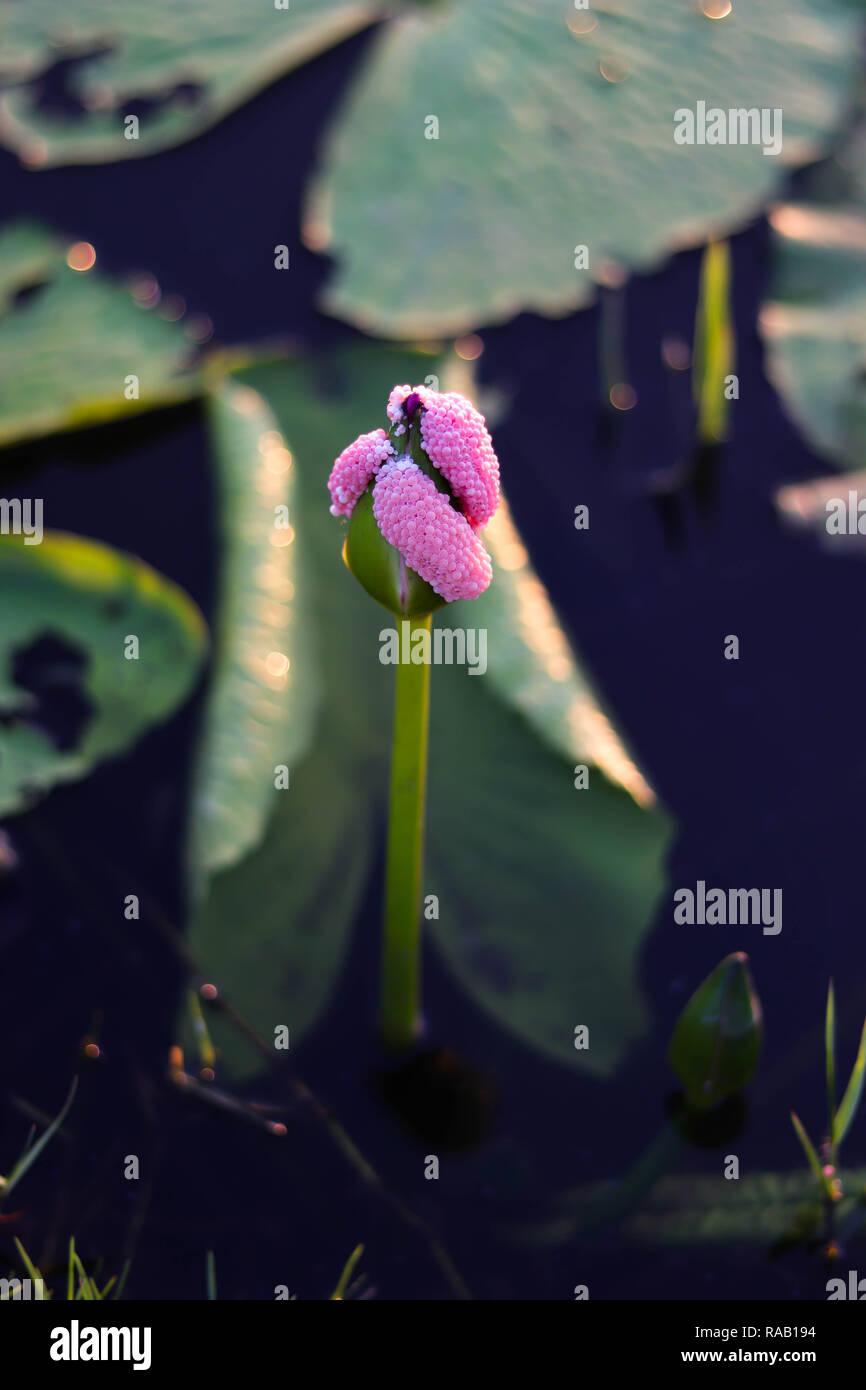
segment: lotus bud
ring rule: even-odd
[[[744,1087],[754,1075],[761,1047],[762,1016],[745,953],[737,952],[723,959],[692,995],[679,1016],[668,1053],[670,1063],[684,1087],[687,1102],[696,1109],[706,1110]]]
[[[344,549],[345,563],[364,588],[391,612],[402,617],[421,617],[455,600],[477,598],[492,581],[491,561],[478,533],[492,516],[499,502],[499,465],[483,417],[468,400],[456,393],[439,393],[423,386],[398,385],[391,391],[387,408],[390,430],[378,429],[359,437],[340,454],[330,474],[331,513],[350,519]]]

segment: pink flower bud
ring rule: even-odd
[[[426,611],[435,607],[434,594],[446,602],[477,597],[488,587],[492,576],[491,561],[476,532],[492,517],[499,500],[499,465],[483,417],[465,397],[406,384],[392,388],[386,412],[392,428],[362,435],[339,455],[329,478],[333,514],[352,517],[360,498],[370,490],[373,520],[359,522],[357,542],[347,544],[347,562],[365,587],[395,612],[406,612],[406,603],[425,603],[416,586],[409,600],[406,582],[393,583],[385,577],[403,565],[432,589]],[[376,528],[381,539],[397,553],[392,564],[376,552]]]

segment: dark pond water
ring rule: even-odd
[[[424,1182],[423,1157],[446,1139],[409,1136],[383,1103],[376,1080],[383,1061],[368,1029],[380,905],[377,875],[368,886],[339,990],[327,1017],[294,1053],[298,1073],[331,1105],[386,1181],[441,1238],[477,1298],[566,1299],[584,1282],[593,1298],[823,1297],[825,1271],[805,1254],[771,1260],[762,1247],[637,1248],[609,1239],[525,1250],[507,1239],[506,1220],[563,1186],[624,1173],[658,1133],[673,1084],[664,1053],[675,1017],[693,986],[729,949],[748,949],[766,1015],[766,1053],[737,1139],[685,1155],[684,1169],[719,1173],[723,1152],[738,1152],[743,1171],[796,1168],[801,1161],[786,1113],[793,1104],[817,1131],[823,1114],[820,1022],[828,974],[838,980],[841,1057],[848,1063],[866,1006],[863,949],[864,642],[866,573],[855,559],[829,557],[779,526],[771,502],[776,485],[823,471],[794,433],[764,377],[754,319],[767,272],[767,230],[757,223],[734,240],[740,397],[732,439],[703,513],[687,491],[661,510],[653,487],[682,455],[688,384],[663,370],[658,345],[665,334],[690,338],[699,258],[687,253],[628,289],[626,342],[638,407],[613,421],[599,418],[595,311],[553,323],[528,316],[484,334],[483,380],[512,394],[511,415],[496,431],[506,488],[539,570],[646,771],[678,823],[669,864],[669,890],[697,881],[782,887],[785,929],[778,937],[674,926],[668,894],[643,948],[639,973],[653,1013],[653,1033],[608,1083],[591,1082],[535,1057],[477,1014],[432,957],[426,965],[430,1036],[480,1074],[495,1107],[482,1142],[443,1159],[447,1180]],[[364,1267],[382,1298],[438,1299],[450,1293],[424,1239],[354,1173],[278,1077],[250,1090],[285,1106],[289,1134],[282,1144],[224,1115],[185,1103],[162,1082],[183,975],[162,940],[134,924],[118,928],[118,875],[141,884],[181,917],[180,837],[196,705],[145,739],[138,749],[10,826],[22,863],[0,899],[3,1091],[54,1111],[75,1068],[82,1084],[67,1138],[56,1142],[22,1192],[24,1244],[37,1251],[74,1231],[86,1259],[104,1256],[109,1271],[132,1242],[131,1296],[202,1298],[206,1249],[215,1250],[221,1298],[271,1298],[278,1283],[305,1299],[327,1296],[352,1246],[365,1243]],[[315,144],[366,42],[362,38],[291,75],[203,138],[172,153],[115,166],[30,174],[0,156],[3,220],[32,214],[94,243],[106,270],[144,269],[213,319],[217,340],[237,343],[289,336],[311,350],[352,334],[313,310],[326,265],[298,244],[299,204]],[[56,441],[5,466],[33,477],[54,525],[121,544],[172,576],[209,611],[215,575],[205,434],[193,406],[129,426]],[[403,1104],[437,1120],[440,1073],[428,1067],[403,1080]],[[17,1149],[24,1121],[6,1104],[0,1154]],[[272,247],[290,244],[293,270],[274,287]],[[592,530],[577,541],[571,518],[577,502],[591,505]],[[142,1156],[140,1184],[117,1180],[124,1154]],[[80,1042],[98,1027],[103,1058],[82,1064]],[[848,1161],[866,1162],[862,1120],[849,1138]],[[721,661],[723,635],[740,634],[741,661]]]

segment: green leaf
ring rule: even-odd
[[[648,1020],[636,972],[640,943],[665,882],[661,866],[670,828],[660,812],[640,809],[628,794],[591,767],[588,789],[576,791],[571,766],[546,748],[518,713],[502,704],[488,684],[461,669],[442,666],[432,671],[427,865],[424,892],[438,895],[440,917],[428,929],[461,984],[500,1024],[554,1058],[597,1075],[609,1075],[644,1031]],[[578,1024],[588,1027],[589,1048],[577,1050],[575,1033]]]
[[[406,338],[456,333],[508,319],[524,309],[559,316],[592,301],[598,284],[620,280],[619,267],[653,269],[673,248],[724,235],[742,225],[782,187],[788,169],[817,157],[844,115],[857,72],[861,10],[853,0],[791,0],[782,13],[764,0],[738,0],[728,18],[715,22],[688,0],[605,0],[582,13],[559,0],[456,0],[405,14],[385,27],[331,127],[322,165],[309,194],[303,232],[308,245],[337,259],[323,306],[369,332]],[[767,156],[759,143],[677,144],[674,112],[695,109],[699,100],[709,108],[784,110],[782,152]],[[576,269],[580,247],[589,253],[589,267]]]
[[[15,600],[2,605],[0,624],[0,815],[9,815],[26,808],[56,784],[80,779],[97,763],[130,747],[146,730],[169,717],[190,694],[200,670],[207,645],[206,630],[200,612],[182,590],[136,558],[84,538],[46,531],[41,544],[29,546],[17,535],[0,536],[0,587]],[[68,664],[60,653],[52,680],[75,682],[83,698],[81,727],[72,746],[61,747],[43,727],[38,698],[16,681],[17,659],[42,639],[59,641],[71,649]],[[126,639],[131,634],[139,639],[139,659],[125,658]]]
[[[427,889],[441,896],[440,918],[429,930],[464,985],[500,1023],[559,1059],[600,1074],[609,1072],[646,1021],[635,977],[636,945],[651,919],[669,827],[660,811],[642,809],[614,778],[650,802],[652,794],[604,717],[514,533],[489,529],[497,578],[488,594],[472,605],[443,609],[435,623],[487,628],[490,669],[486,677],[470,676],[466,668],[438,666],[433,670]],[[240,863],[215,876],[191,927],[190,948],[266,1038],[279,1023],[289,1026],[294,1044],[328,1003],[383,832],[393,703],[393,672],[379,661],[380,633],[396,621],[367,596],[340,561],[342,526],[329,514],[326,481],[334,458],[350,440],[383,420],[388,393],[396,381],[419,381],[443,366],[434,356],[359,342],[316,361],[263,366],[243,374],[272,405],[297,466],[298,601],[310,610],[316,658],[297,672],[322,692],[314,743],[297,761],[261,844]],[[231,1066],[248,1070],[254,1061],[215,1016],[214,1037]],[[573,764],[590,764],[590,790],[575,791]],[[575,1026],[590,1025],[590,1050],[574,1048]],[[497,568],[496,543],[513,568]],[[370,1027],[374,1026],[376,999],[369,1000]],[[368,947],[379,953],[378,929]]]
[[[791,417],[813,448],[843,469],[861,468],[866,440],[866,174],[866,120],[842,146],[832,164],[821,166],[810,175],[803,198],[776,208],[771,213],[773,273],[768,297],[758,321],[765,342],[768,373]]]
[[[277,765],[293,766],[309,742],[316,693],[296,585],[298,543],[294,533],[294,463],[265,401],[251,388],[225,380],[207,394],[207,416],[216,462],[221,570],[214,631],[214,664],[192,795],[189,864],[195,893],[200,896],[210,875],[240,860],[259,840],[281,794],[274,788]]]
[[[828,1133],[832,1139],[835,1122],[836,1094],[836,1059],[835,1055],[836,1043],[835,1004],[832,978],[828,987],[825,1017],[825,1047],[826,1079],[829,1125]]]
[[[0,106],[0,139],[32,167],[111,161],[148,154],[197,136],[278,77],[372,22],[393,5],[387,0],[292,0],[279,10],[273,0],[238,5],[235,0],[212,0],[204,7],[177,4],[175,0],[150,0],[143,7],[132,0],[117,0],[107,9],[104,0],[68,0],[59,23],[56,0],[0,0],[1,70],[8,88]],[[72,70],[72,87],[85,107],[75,121],[47,111],[38,104],[38,90],[23,86],[59,60],[75,59],[87,54]],[[125,137],[125,115],[137,112],[139,97],[153,103],[151,111],[141,115],[138,139]],[[184,83],[201,89],[197,102],[172,95]]]
[[[838,1149],[847,1134],[859,1108],[866,1072],[866,1022],[864,1022],[857,1055],[847,1087],[835,1117],[833,1128],[833,1141]]]
[[[40,1270],[33,1263],[18,1237],[14,1237],[14,1243],[29,1277],[37,1291],[36,1297],[45,1300],[49,1299],[52,1294],[45,1292],[45,1282]]]
[[[201,392],[201,377],[187,367],[192,347],[178,325],[162,320],[153,310],[138,307],[131,290],[93,270],[79,272],[66,265],[66,245],[57,237],[36,226],[18,225],[0,231],[0,313],[0,446],[64,430],[79,429],[187,399]],[[10,302],[17,291],[37,285],[42,287],[19,306]],[[130,376],[138,378],[138,399],[127,399],[126,391],[135,391]]]

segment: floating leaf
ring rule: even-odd
[[[646,1027],[647,1015],[635,972],[640,945],[665,882],[661,866],[670,828],[661,812],[641,810],[628,794],[591,767],[587,789],[576,790],[571,766],[546,748],[518,712],[502,704],[488,683],[458,668],[436,667],[432,673],[427,865],[424,891],[439,898],[439,919],[428,927],[463,987],[504,1026],[562,1062],[578,1065],[595,1075],[609,1075]],[[589,1048],[577,1050],[576,1026],[588,1027]]]
[[[560,1059],[602,1073],[610,1071],[645,1021],[634,975],[635,945],[651,918],[669,826],[661,812],[645,810],[610,779],[618,776],[649,801],[651,794],[589,693],[589,686],[523,553],[505,583],[526,592],[497,609],[496,585],[473,605],[444,609],[436,625],[486,627],[492,668],[489,676],[470,676],[466,668],[439,666],[433,671],[427,890],[441,896],[440,919],[430,930],[462,982],[501,1023]],[[320,715],[313,746],[299,759],[261,844],[238,865],[215,876],[191,928],[190,947],[266,1037],[282,1022],[294,1041],[317,1017],[329,999],[384,823],[393,700],[393,672],[379,661],[381,632],[396,622],[365,595],[340,560],[341,529],[328,511],[326,481],[333,460],[350,438],[377,425],[394,381],[418,381],[442,366],[436,357],[357,343],[314,363],[273,364],[244,374],[272,405],[297,466],[298,595],[316,636],[317,670],[305,659],[296,675],[321,689]],[[529,649],[533,602],[542,604],[549,651]],[[576,791],[572,763],[579,749],[590,766],[590,790]],[[219,1029],[222,1052],[237,1068],[253,1062]],[[580,1021],[591,1025],[592,1049],[576,1050],[573,1030]],[[564,664],[552,673],[547,664],[554,647]],[[551,711],[546,739],[537,733]]]
[[[188,696],[199,673],[206,648],[206,630],[200,612],[182,590],[140,560],[90,540],[46,531],[41,544],[29,546],[20,536],[0,536],[0,586],[11,597],[0,612],[0,814],[8,815],[23,809],[56,784],[82,778],[93,765],[128,748],[149,728],[167,718]],[[65,718],[74,715],[74,728],[51,731],[51,701],[62,690]],[[28,658],[38,662],[41,653],[48,677],[38,681],[27,672]],[[139,640],[139,659],[125,658],[126,640],[131,634]]]
[[[238,861],[259,839],[281,793],[275,789],[276,767],[294,765],[309,740],[315,691],[295,597],[297,544],[293,528],[294,463],[265,401],[251,388],[225,380],[208,394],[207,415],[216,461],[221,565],[220,593],[214,625],[214,664],[191,806],[190,870],[198,893],[209,875]]]
[[[94,270],[76,271],[66,264],[66,249],[59,239],[40,228],[19,225],[0,231],[0,311],[6,310],[0,320],[0,446],[64,430],[82,428],[190,398],[201,390],[200,377],[187,367],[191,346],[177,326],[138,306],[130,290]],[[35,291],[17,306],[12,301],[16,292],[31,288]]]
[[[830,166],[822,166],[811,175],[802,199],[776,207],[771,214],[773,273],[768,299],[761,311],[760,327],[767,349],[767,370],[791,417],[816,450],[842,468],[862,468],[866,429],[866,127],[864,123],[845,143]]]
[[[279,7],[271,0],[255,5],[213,0],[206,6],[178,5],[175,0],[149,0],[144,7],[131,0],[116,0],[108,10],[102,0],[69,0],[59,19],[56,0],[0,0],[1,76],[7,89],[0,107],[0,139],[32,166],[102,162],[152,153],[200,134],[278,77],[365,26],[392,7],[387,0],[290,0]],[[38,90],[26,86],[59,60],[74,62],[72,87],[83,107],[75,121],[45,110],[38,104]],[[125,137],[124,116],[137,111],[141,98],[147,105],[136,139]]]
[[[336,257],[337,268],[324,297],[325,308],[370,332],[404,338],[456,333],[508,319],[522,310],[561,315],[586,304],[619,267],[655,267],[672,249],[738,228],[776,193],[791,167],[817,157],[842,118],[855,79],[862,12],[854,0],[790,0],[782,14],[764,0],[738,0],[728,17],[715,21],[689,0],[610,0],[580,12],[562,0],[454,0],[406,12],[385,28],[335,120],[307,205],[304,233],[308,245]],[[676,143],[674,112],[698,109],[784,111],[782,152],[769,156],[759,143],[706,144]]]

